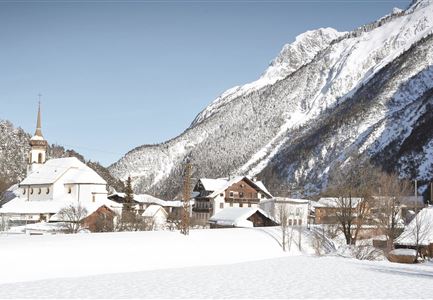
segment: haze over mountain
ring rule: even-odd
[[[396,170],[404,177],[428,180],[433,177],[433,133],[431,129],[433,97],[433,5],[431,0],[415,1],[404,11],[398,9],[378,20],[350,32],[339,32],[331,28],[323,28],[298,35],[294,43],[285,46],[260,78],[254,82],[227,90],[198,115],[185,132],[173,139],[158,145],[144,145],[134,149],[108,168],[111,173],[122,180],[131,174],[135,190],[170,197],[177,195],[180,189],[182,171],[187,160],[193,163],[194,177],[220,177],[238,174],[257,176],[270,186],[272,192],[282,188],[301,189],[305,194],[317,193],[326,186],[329,171],[345,162],[351,153],[355,151],[371,158],[389,170]]]

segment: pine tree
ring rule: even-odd
[[[135,216],[134,207],[133,188],[132,190],[131,179],[129,175],[125,185],[125,197],[123,202],[122,213],[122,224],[123,230],[132,222]]]

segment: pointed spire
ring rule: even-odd
[[[41,95],[39,93],[39,99],[38,110],[37,121],[36,130],[34,135],[37,136],[43,137],[41,129],[41,110],[40,99]]]

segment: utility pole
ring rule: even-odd
[[[187,235],[189,234],[190,220],[190,210],[191,188],[191,171],[192,167],[189,161],[186,165],[183,183],[183,208],[181,221],[180,232],[182,234]]]
[[[433,182],[431,182],[430,189],[430,205],[432,205],[433,203]]]

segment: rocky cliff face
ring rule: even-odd
[[[396,170],[403,176],[427,180],[433,177],[432,91],[433,83],[433,4],[431,0],[414,1],[406,11],[397,10],[375,22],[359,28],[351,32],[338,32],[329,28],[311,31],[298,36],[295,42],[285,46],[263,75],[255,82],[226,91],[197,116],[188,129],[178,137],[160,145],[137,147],[110,167],[111,174],[122,179],[132,174],[135,191],[150,192],[161,196],[172,197],[178,193],[181,183],[181,173],[186,160],[191,160],[194,166],[194,177],[218,177],[233,174],[258,176],[275,191],[283,188],[295,189],[307,194],[317,192],[326,186],[328,172],[346,161],[350,154],[356,152],[372,159],[389,170]]]

